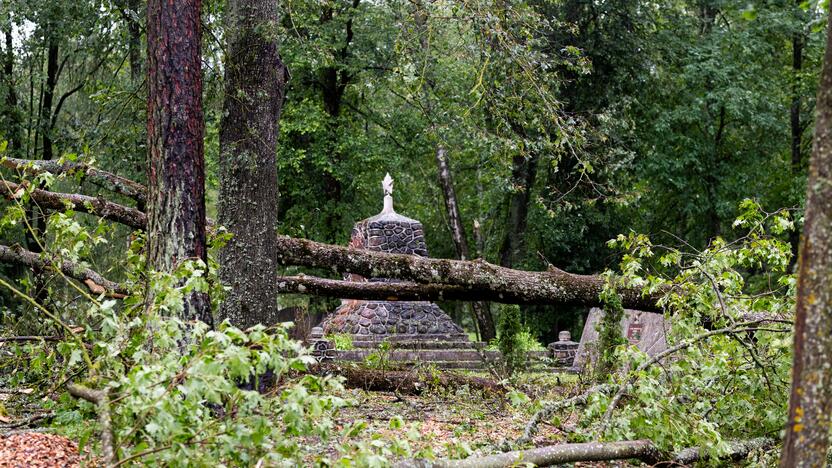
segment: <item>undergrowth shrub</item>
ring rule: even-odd
[[[786,237],[794,225],[787,210],[766,213],[755,201],[745,200],[741,206],[741,215],[733,225],[741,232],[733,242],[717,237],[702,251],[685,251],[652,243],[648,237],[640,234],[620,235],[609,244],[624,251],[619,279],[622,285],[640,288],[646,293],[663,293],[659,305],[665,314],[668,348],[689,343],[656,364],[639,369],[650,357],[627,343],[611,350],[619,371],[606,375],[606,383],[624,387],[624,396],[612,413],[608,414],[614,395],[595,391],[580,416],[579,426],[571,438],[577,441],[651,439],[661,450],[676,450],[686,447],[702,447],[707,456],[716,457],[725,454],[730,440],[760,437],[779,437],[789,401],[793,311],[796,276],[786,271],[792,254]],[[721,333],[701,339],[708,331],[725,329],[740,323],[750,323],[752,330],[739,333]]]

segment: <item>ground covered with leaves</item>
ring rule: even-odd
[[[355,403],[342,411],[338,419],[339,424],[349,424],[361,420],[366,421],[369,438],[394,439],[400,437],[402,427],[411,438],[413,449],[417,451],[431,450],[439,458],[456,458],[474,453],[489,453],[497,450],[508,441],[512,441],[521,436],[534,404],[518,394],[501,395],[464,386],[456,388],[443,388],[431,389],[419,395],[405,395],[395,392],[370,392],[359,389],[344,390],[342,397]],[[577,379],[574,375],[562,374],[529,374],[522,377],[521,387],[528,387],[537,398],[544,399],[560,398],[576,386]],[[535,443],[541,445],[556,443],[565,439],[563,430],[548,424],[535,438]]]

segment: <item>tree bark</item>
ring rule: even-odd
[[[46,83],[41,104],[41,110],[40,123],[43,143],[42,154],[43,159],[50,160],[54,158],[54,148],[51,133],[52,111],[53,103],[58,76],[58,41],[54,34],[53,27],[47,26],[47,70]]]
[[[354,36],[353,23],[353,16],[360,4],[360,0],[351,0],[351,8],[347,11],[336,11],[333,4],[326,4],[320,18],[321,25],[325,25],[338,16],[346,15],[347,19],[344,28],[344,38],[343,46],[331,51],[334,59],[334,63],[321,69],[318,81],[322,95],[323,106],[328,118],[326,124],[329,130],[327,137],[328,156],[331,161],[331,168],[324,170],[322,175],[324,198],[327,203],[339,204],[344,194],[344,189],[342,180],[337,173],[342,160],[342,154],[337,141],[338,123],[346,90],[352,79],[346,63]],[[340,227],[341,217],[339,212],[327,209],[324,214],[324,223],[329,237],[334,239]]]
[[[276,286],[277,293],[294,294],[306,294],[351,299],[401,301],[471,300],[484,299],[509,303],[536,304],[575,304],[595,306],[600,304],[599,298],[588,296],[575,297],[565,293],[527,295],[519,291],[493,290],[483,287],[466,284],[432,284],[408,282],[365,282],[361,283],[304,276],[277,277]],[[95,293],[106,292],[115,296],[130,294],[125,286],[108,280],[92,270],[86,269],[72,262],[64,261],[59,268],[66,276],[83,282]],[[0,246],[0,262],[23,265],[38,270],[51,269],[51,264],[40,259],[39,254],[20,248]],[[592,287],[591,282],[600,281],[597,277],[563,274],[567,276],[552,280],[566,289]],[[532,287],[544,276],[551,273],[539,272],[526,272],[502,269],[521,277]],[[647,297],[627,302],[634,307],[639,307],[643,310],[659,310],[655,304],[656,297]],[[409,256],[380,253],[373,253],[385,260],[387,269],[399,257]],[[483,262],[456,262],[467,265],[474,271],[482,266]],[[316,244],[320,249],[342,249],[342,247]],[[636,298],[638,293],[634,291],[626,297]],[[493,265],[485,264],[492,268],[500,268]]]
[[[278,292],[309,294],[355,299],[414,300],[485,300],[507,303],[532,304],[554,304],[596,306],[600,304],[598,296],[604,286],[604,279],[598,276],[572,274],[552,267],[546,272],[521,271],[498,266],[481,260],[467,261],[430,258],[354,249],[294,238],[278,236],[275,245],[277,262],[281,264],[330,269],[337,273],[354,273],[369,277],[382,277],[415,281],[417,283],[359,283],[310,277],[282,277],[277,287]],[[83,195],[50,192],[36,189],[31,192],[31,198],[41,206],[54,209],[72,208],[140,229],[146,229],[148,217],[141,211],[104,200]],[[639,288],[624,288],[620,290],[624,307],[648,311],[663,312],[656,302],[664,291],[644,296]],[[8,198],[22,197],[25,188],[21,184],[2,182]]]
[[[393,465],[398,468],[463,468],[467,467],[488,468],[502,468],[527,463],[542,467],[578,462],[603,461],[637,459],[647,464],[659,466],[666,464],[674,466],[681,465],[686,466],[698,461],[709,460],[699,448],[687,448],[671,454],[662,454],[650,439],[630,441],[576,443],[556,445],[510,452],[482,457],[472,457],[461,460],[440,459],[435,461],[419,460],[406,460]],[[721,459],[742,460],[755,450],[772,448],[778,441],[771,438],[756,438],[754,439],[728,442],[728,453]]]
[[[440,183],[442,189],[452,235],[458,258],[462,260],[470,259],[470,250],[453,183],[452,176],[444,148],[440,147],[436,151],[435,158],[437,163]],[[481,301],[475,301],[470,304],[476,321],[481,339],[487,342],[496,337],[496,328],[487,304]]]
[[[117,446],[112,425],[109,397],[105,390],[95,390],[81,385],[69,383],[66,388],[72,397],[83,399],[96,405],[101,433],[102,455],[104,466],[108,468],[116,466],[118,462],[117,454],[116,450]]]
[[[278,277],[277,291],[284,294],[303,294],[344,299],[398,301],[488,301],[506,303],[548,305],[564,303],[564,297],[543,294],[529,295],[509,293],[483,288],[473,288],[467,285],[436,283],[398,282],[356,282],[337,280],[302,275],[296,276]],[[530,275],[528,280],[533,281],[540,272],[520,272]],[[600,304],[596,297],[596,301],[588,301],[579,305],[595,306]],[[654,304],[650,310],[656,309]]]
[[[58,75],[58,40],[55,36],[54,25],[47,23],[44,27],[46,31],[46,82],[43,88],[37,127],[34,142],[35,148],[37,148],[38,140],[37,136],[40,132],[42,144],[41,153],[43,159],[50,160],[54,158],[54,147],[51,135],[53,114],[52,109]],[[47,215],[35,206],[31,206],[27,212],[27,216],[31,230],[26,231],[27,246],[35,252],[40,252],[40,245],[38,241],[45,229]],[[36,297],[42,297],[44,293],[43,286],[40,281],[36,281]]]
[[[638,459],[649,464],[655,464],[662,460],[660,452],[651,440],[636,440],[634,441],[604,442],[574,443],[549,446],[526,450],[509,452],[482,457],[471,457],[461,460],[438,460],[434,461],[416,460],[410,460],[396,464],[396,468],[415,468],[419,467],[444,468],[463,468],[467,467],[486,468],[500,468],[514,466],[518,464],[532,464],[536,466],[548,466],[585,461],[600,461]]]
[[[278,126],[288,73],[278,54],[277,33],[279,14],[277,2],[269,0],[229,0],[228,54],[226,58],[224,111],[220,131],[220,176],[219,221],[234,235],[220,253],[220,276],[223,283],[232,287],[221,307],[220,315],[241,328],[247,328],[258,323],[273,324],[277,309],[277,265],[278,179],[276,161]]]
[[[810,162],[804,230],[798,272],[797,298],[795,326],[793,376],[786,433],[780,467],[821,467],[826,465],[832,410],[832,302],[832,33],[827,25],[827,43],[817,101],[817,112],[813,151]]]
[[[454,187],[445,149],[440,146],[436,149],[435,157],[437,164],[440,183],[442,190],[447,214],[453,240],[459,259],[464,260],[470,259],[470,252],[464,227],[461,219],[461,215]]]
[[[148,267],[158,271],[170,273],[183,262],[189,260],[207,261],[205,200],[204,195],[204,124],[201,98],[202,87],[200,47],[201,35],[200,0],[148,0],[147,12],[148,69],[147,74],[148,98],[147,112],[148,176]],[[184,299],[184,318],[195,318],[213,324],[207,293],[193,292]],[[152,304],[153,295],[151,290],[147,304]]]
[[[440,259],[360,250],[318,243],[307,240],[279,236],[278,241],[278,259],[283,264],[329,269],[337,273],[353,273],[368,277],[380,277],[415,281],[421,283],[434,283],[465,288],[473,297],[492,298],[496,301],[510,303],[542,303],[572,305],[600,305],[599,296],[604,284],[604,279],[598,276],[573,274],[555,269],[544,272],[528,272],[497,266],[481,260],[467,261]],[[640,288],[620,288],[623,307],[649,311],[662,312],[656,303],[661,293],[643,297]],[[394,296],[398,283],[391,283],[390,290]]]

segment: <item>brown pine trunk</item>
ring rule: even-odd
[[[452,176],[444,148],[439,147],[436,152],[436,160],[438,168],[440,183],[442,187],[445,204],[454,243],[459,259],[466,260],[470,258],[470,251],[453,183]],[[487,303],[477,301],[471,303],[473,314],[476,321],[480,336],[483,341],[489,341],[496,337],[496,328]]]
[[[827,43],[817,101],[817,111],[813,151],[810,162],[804,230],[798,273],[798,284],[795,328],[793,377],[786,434],[780,467],[826,467],[832,411],[832,303],[832,186],[829,182],[832,178],[832,35],[827,27]]]
[[[14,72],[15,57],[13,46],[12,25],[10,16],[8,12],[3,19],[6,26],[3,30],[5,50],[3,60],[3,83],[6,87],[5,106],[3,113],[3,119],[8,140],[7,156],[18,158],[22,155],[23,145],[23,135],[22,116],[18,106],[18,97],[15,85]],[[17,264],[10,273],[13,278],[25,278],[28,271]],[[27,247],[32,248],[31,244],[28,240],[28,229],[25,236]]]
[[[278,3],[268,0],[230,0],[228,6],[229,22],[226,64],[224,110],[220,134],[220,179],[219,222],[230,230],[233,237],[220,253],[220,275],[224,284],[232,287],[220,311],[221,317],[230,319],[235,325],[244,328],[260,323],[271,325],[275,320],[277,309],[277,243],[278,194],[276,156],[278,125],[287,77],[286,70],[280,59],[274,30],[279,18]]]
[[[470,252],[464,227],[461,220],[461,215],[454,187],[445,149],[441,147],[436,150],[435,157],[438,168],[439,180],[442,188],[448,220],[451,230],[452,237],[459,259],[464,260],[470,259]]]
[[[147,10],[148,69],[147,79],[148,93],[147,119],[148,144],[148,268],[163,272],[171,272],[187,260],[207,260],[205,228],[206,220],[204,192],[204,162],[203,145],[204,125],[201,99],[202,87],[200,52],[201,31],[200,16],[201,0],[149,0]],[[212,325],[209,297],[206,293],[193,292],[184,299],[184,319],[198,319]]]

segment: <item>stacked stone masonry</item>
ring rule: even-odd
[[[343,300],[341,305],[332,314],[325,318],[321,326],[326,334],[342,333],[354,335],[355,339],[378,339],[386,337],[408,337],[417,340],[468,342],[468,338],[460,326],[455,324],[448,315],[432,302]],[[352,231],[350,246],[354,248],[410,255],[428,256],[423,225],[419,222],[390,211],[358,222]],[[359,275],[349,274],[344,278],[350,281],[378,281],[395,282],[396,280],[381,278],[365,278]]]

